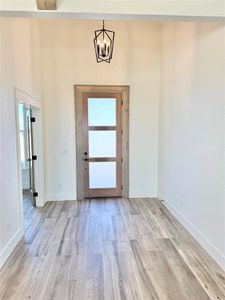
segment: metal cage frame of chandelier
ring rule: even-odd
[[[104,24],[104,20],[103,22],[103,28],[101,29],[95,30],[94,34],[95,34],[94,40],[93,38],[97,64],[98,63],[105,62],[110,63],[110,62],[112,58],[114,47],[115,32],[111,30],[105,29]],[[103,45],[100,45],[99,39],[102,35]],[[107,37],[107,39],[109,42],[109,44],[106,44],[105,37]]]

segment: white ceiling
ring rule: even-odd
[[[217,0],[178,0],[174,1],[170,0],[143,0],[135,0],[131,1],[127,0],[103,0],[99,1],[93,0],[88,1],[84,0],[80,1],[76,0],[57,0],[58,7],[57,11],[37,11],[36,0],[0,0],[0,11],[2,16],[17,16],[40,17],[66,18],[83,19],[133,19],[166,20],[192,20],[225,21],[225,1]]]

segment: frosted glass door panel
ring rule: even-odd
[[[116,162],[90,162],[89,165],[89,188],[116,188]]]
[[[114,98],[88,98],[88,126],[116,126],[116,99]]]
[[[116,157],[116,131],[89,131],[89,156],[90,158],[97,157]]]

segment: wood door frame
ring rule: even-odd
[[[120,94],[123,102],[122,109],[122,128],[123,132],[122,139],[122,161],[123,159],[122,168],[122,185],[123,183],[122,196],[124,198],[129,198],[129,86],[100,85],[74,85],[75,105],[75,109],[76,131],[76,156],[77,190],[77,200],[82,200],[84,197],[84,181],[83,176],[78,175],[83,173],[83,147],[84,143],[83,139],[82,116],[82,99],[84,93],[96,93],[100,94],[102,93],[107,94],[107,93],[111,94],[113,93]]]

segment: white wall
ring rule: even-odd
[[[100,22],[69,21],[55,20],[41,20],[42,62],[42,77],[45,119],[46,189],[48,200],[76,199],[76,173],[74,93],[73,86],[77,84],[120,85],[130,85],[130,195],[138,197],[149,197],[157,195],[157,155],[159,76],[160,42],[160,24],[143,22],[114,22],[106,23],[106,27],[116,31],[115,50],[111,64],[96,64],[93,44],[93,31],[101,26]]]
[[[224,151],[225,141],[225,109],[225,27],[221,25],[194,23],[167,23],[163,25],[162,42],[161,89],[159,128],[159,193],[170,209],[192,233],[218,262],[225,267],[225,179],[224,175],[225,169]]]
[[[20,88],[35,97],[40,98],[40,72],[39,67],[40,65],[38,49],[38,25],[35,20],[23,19],[6,19],[2,18],[0,21],[0,73],[1,77],[0,84],[0,167],[0,267],[7,257],[22,235],[22,227],[20,215],[20,192],[18,186],[17,156],[16,143],[16,129],[15,114],[14,87]]]

